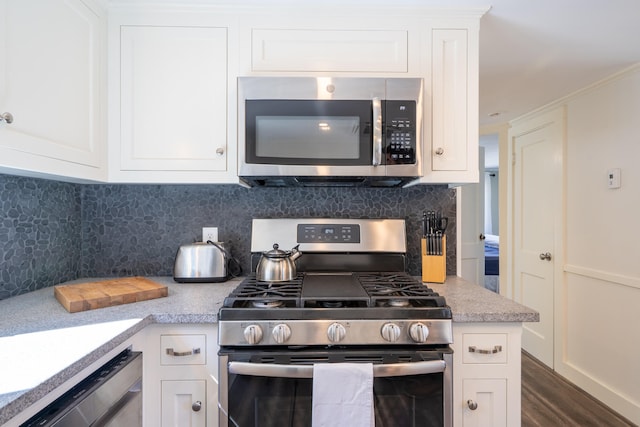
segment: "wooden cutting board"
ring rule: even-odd
[[[142,277],[127,277],[107,280],[67,285],[60,285],[54,286],[54,293],[57,300],[71,313],[96,309],[168,296],[168,287]]]

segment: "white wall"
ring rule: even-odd
[[[555,350],[555,367],[557,371],[634,422],[640,424],[640,150],[640,66],[573,96],[562,102],[567,108],[565,167],[566,197],[564,282],[559,284],[563,300],[559,302],[564,317],[557,318],[555,332],[560,335]],[[620,167],[622,174],[622,186],[618,189],[607,189],[607,170]]]

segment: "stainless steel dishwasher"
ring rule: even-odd
[[[133,427],[142,425],[142,353],[126,349],[101,367],[27,421],[20,425],[27,427],[36,426],[75,427],[122,426]]]

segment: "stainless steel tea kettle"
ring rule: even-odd
[[[275,243],[272,250],[263,253],[256,268],[256,277],[258,281],[277,282],[288,281],[296,278],[297,271],[295,262],[302,254],[298,249],[299,245],[295,246],[291,251],[286,251],[279,249],[279,245]]]

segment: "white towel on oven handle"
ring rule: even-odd
[[[314,365],[313,373],[312,418],[312,427],[374,427],[375,423],[373,391],[373,363],[324,363]]]

